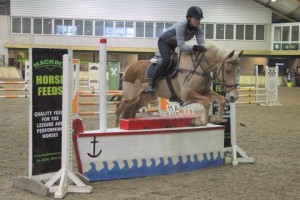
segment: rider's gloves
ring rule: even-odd
[[[198,45],[193,45],[193,51],[196,52],[194,51],[205,52],[206,50],[206,48],[204,46]]]

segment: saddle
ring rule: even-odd
[[[174,51],[171,55],[171,61],[166,72],[162,75],[161,79],[165,78],[167,82],[169,89],[172,95],[169,101],[174,102],[179,102],[182,106],[183,102],[178,96],[177,96],[171,81],[172,78],[177,74],[178,70],[178,69],[180,54],[178,58],[178,54]],[[155,55],[150,61],[151,62],[148,67],[146,71],[146,77],[149,79],[151,79],[156,69],[157,65],[161,63],[162,61],[161,54],[160,56],[159,52],[156,52]]]
[[[167,71],[163,74],[161,78],[165,78],[167,77],[171,78],[174,77],[177,71],[178,61],[178,56],[176,52],[174,51],[171,55],[171,62],[169,63]],[[159,52],[156,52],[154,57],[149,61],[151,62],[149,65],[147,69],[146,74],[147,79],[151,79],[156,69],[157,65],[159,65],[162,61],[162,60],[161,56]]]

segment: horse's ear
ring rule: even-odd
[[[238,55],[239,59],[243,53],[243,51],[241,51]]]
[[[235,51],[234,50],[226,57],[229,58],[230,58],[234,55]]]

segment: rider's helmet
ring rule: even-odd
[[[201,8],[197,6],[193,6],[188,9],[186,17],[193,17],[197,19],[202,19],[203,17],[203,12]]]

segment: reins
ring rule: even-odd
[[[212,77],[211,78],[210,73],[212,71],[205,71],[205,70],[201,64],[204,58],[207,60],[208,64],[209,64],[204,52],[198,54],[194,60],[192,53],[191,56],[192,64],[191,69],[188,69],[178,68],[179,71],[184,73],[188,73],[184,80],[183,85],[187,82],[185,81],[190,81],[190,80],[194,74],[200,76],[207,78],[205,86],[205,89],[203,93],[203,95],[206,91],[210,80],[214,81],[219,78],[218,77],[221,71],[222,71],[222,80],[220,80],[220,85],[224,88],[226,93],[227,93],[234,89],[238,86],[238,84],[234,84],[230,85],[226,84],[224,77],[225,69],[225,63],[226,57],[223,61],[222,64],[217,73],[217,75],[216,76],[214,72]],[[196,71],[199,66],[201,67],[202,71],[202,73],[198,71]],[[208,68],[210,69],[213,67],[212,66]],[[181,58],[181,53],[180,56]]]
[[[202,61],[205,56],[204,57],[205,53],[203,52],[197,55],[195,59],[193,59],[193,54],[191,54],[191,56],[192,64],[191,69],[187,70],[188,69],[180,69],[182,68],[178,69],[187,73],[189,74],[185,77],[185,79],[183,83],[184,86],[185,82],[190,80],[194,74],[200,75],[201,76],[205,76],[206,73],[203,71],[205,71],[202,65],[201,64]],[[200,66],[203,72],[203,73],[196,71],[198,67],[199,66]]]

